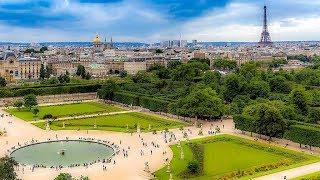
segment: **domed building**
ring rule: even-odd
[[[104,48],[104,47],[99,35],[97,34],[93,40],[93,48],[94,52],[102,52]]]

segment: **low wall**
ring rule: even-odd
[[[38,104],[51,103],[55,103],[72,101],[91,100],[93,100],[97,98],[97,93],[79,93],[75,94],[61,94],[53,95],[41,96],[37,96],[37,98]],[[8,98],[4,98],[0,99],[0,106],[8,106],[13,105],[14,102],[18,100],[23,100],[23,97],[12,97]]]

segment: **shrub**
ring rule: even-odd
[[[190,161],[187,166],[188,171],[192,174],[199,174],[200,170],[200,167],[198,162],[196,161]]]

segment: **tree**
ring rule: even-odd
[[[32,107],[38,105],[36,96],[33,94],[28,94],[30,95],[26,95],[24,98],[24,103],[25,107],[29,109],[30,111]]]
[[[183,63],[179,62],[181,61],[169,61],[167,66],[169,70],[170,69],[174,69]]]
[[[20,112],[20,110],[23,105],[23,101],[19,100],[18,100],[16,101],[15,101],[13,106],[16,107]]]
[[[223,70],[232,70],[236,68],[237,66],[237,62],[232,60],[222,59],[217,59],[219,60],[215,60],[213,66],[218,69]]]
[[[44,79],[46,76],[46,71],[44,65],[45,64],[41,64],[40,71],[40,76],[39,74],[40,79]]]
[[[122,79],[123,78],[127,77],[128,74],[127,71],[123,70],[121,71],[120,71],[119,75]]]
[[[285,77],[281,76],[276,76],[274,77],[269,79],[270,90],[273,92],[282,93],[288,93],[292,90],[291,89],[289,82],[286,79]]]
[[[229,102],[231,102],[233,98],[239,95],[243,94],[244,84],[244,80],[239,77],[238,75],[234,74],[230,74],[225,78],[224,87],[224,99]]]
[[[306,115],[308,112],[308,108],[309,108],[308,104],[309,100],[308,96],[306,92],[303,88],[299,88],[292,90],[290,94],[291,103],[294,104],[298,111],[304,115]]]
[[[31,111],[34,116],[36,116],[39,112],[39,108],[35,106],[35,107],[32,108]]]
[[[198,174],[200,170],[200,166],[198,162],[194,160],[195,161],[192,161],[188,162],[187,168],[190,173],[193,174]]]
[[[48,64],[46,67],[46,72],[45,70],[46,73],[45,78],[50,78],[50,77],[53,73],[53,71],[52,64]]]
[[[197,62],[192,62],[185,64],[181,64],[171,71],[171,76],[173,80],[178,81],[184,81],[193,82],[197,77],[201,77],[201,76],[205,71],[209,70],[209,65],[205,64],[207,63]]]
[[[78,180],[74,178],[73,178],[71,174],[67,173],[61,173],[53,180]],[[90,179],[86,176],[82,176],[78,179],[81,180],[88,180]]]
[[[0,77],[0,87],[5,87],[7,83],[5,79],[2,77]]]
[[[155,53],[156,52],[158,54],[163,53],[163,50],[159,49],[156,49]]]
[[[264,81],[262,81],[252,80],[247,86],[247,94],[253,99],[255,99],[259,97],[267,97],[270,91],[270,88],[268,83]]]
[[[72,174],[66,173],[61,173],[53,180],[73,180],[72,176],[70,175]]]
[[[310,120],[311,123],[316,123],[320,121],[320,109],[318,108],[310,108],[309,111],[308,116]]]
[[[168,75],[170,74],[169,70],[162,65],[158,64],[156,64],[152,66],[148,69],[148,73],[149,72],[155,73],[160,79],[167,79],[171,76]]]
[[[116,92],[119,90],[119,86],[114,81],[108,80],[104,86],[99,90],[98,91],[98,95],[100,99],[109,100],[113,100],[114,94]]]
[[[81,76],[84,80],[84,78],[86,75],[86,71],[84,66],[79,64],[77,67],[76,75],[79,76]]]
[[[270,137],[270,139],[273,137],[282,137],[283,133],[284,133],[286,128],[286,124],[280,112],[277,108],[273,107],[266,103],[261,103],[257,104],[246,107],[243,113],[244,116],[252,118],[254,122],[253,121],[254,129],[253,127],[254,132],[265,135]]]
[[[7,157],[4,157],[0,158],[0,179],[3,180],[16,180],[17,178],[17,176],[15,172],[14,167],[18,165],[18,163],[11,157],[5,156]]]
[[[48,50],[48,47],[44,46],[40,48],[40,53],[43,53]]]
[[[210,88],[204,88],[206,89],[201,89],[195,90],[188,95],[179,99],[178,100],[177,102],[172,104],[170,110],[171,108],[171,111],[179,115],[193,117],[201,118],[206,119],[206,118],[213,119],[217,119],[222,117],[224,110],[224,106],[223,102],[218,96],[216,92]]]

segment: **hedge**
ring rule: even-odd
[[[168,106],[170,102],[163,100],[155,98],[143,96],[138,95],[126,92],[115,92],[114,95],[113,100],[117,102],[130,105],[139,106],[146,108],[152,111],[158,111],[167,112],[168,110]]]
[[[320,129],[316,127],[314,127],[303,125],[292,125],[288,128],[290,129],[286,131],[284,135],[284,138],[292,141],[297,143],[306,145],[320,147]]]
[[[119,102],[125,104],[137,106],[139,106],[139,97],[137,95],[129,94],[131,93],[119,92],[115,92],[114,95],[113,100],[117,102]]]
[[[44,95],[66,94],[80,93],[84,93],[97,92],[97,90],[101,88],[101,85],[97,84],[92,84],[88,85],[72,85],[66,86],[46,87],[40,87],[36,88],[34,87],[30,88],[12,89],[0,89],[0,98],[9,97],[16,97],[23,96],[27,94]]]

